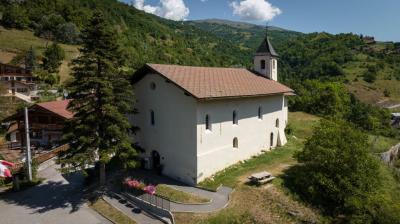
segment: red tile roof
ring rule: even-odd
[[[67,119],[69,119],[73,117],[73,113],[71,111],[67,110],[67,107],[70,101],[71,100],[64,100],[60,101],[55,101],[40,103],[36,104],[36,105],[54,113],[58,115]]]
[[[205,67],[198,67],[171,65],[152,64],[146,64],[145,68],[141,69],[142,76],[150,72],[155,72],[163,76],[198,99],[205,99],[220,98],[235,97],[258,96],[289,93],[293,93],[293,90],[286,86],[280,83],[258,75],[246,69],[240,68],[227,68]]]

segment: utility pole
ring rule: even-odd
[[[26,160],[28,172],[28,177],[29,181],[32,181],[32,164],[31,157],[30,140],[29,124],[28,117],[28,109],[26,106],[24,109],[25,119],[25,123],[26,141]]]

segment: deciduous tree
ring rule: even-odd
[[[304,150],[296,154],[297,159],[301,164],[296,168],[292,168],[291,175],[293,179],[293,185],[304,199],[323,209],[323,211],[334,216],[341,215],[345,215],[348,223],[397,223],[399,217],[400,207],[396,201],[398,199],[390,199],[394,192],[392,187],[396,188],[396,184],[380,163],[378,159],[374,157],[370,151],[370,146],[368,142],[368,136],[360,131],[355,129],[346,122],[338,120],[322,120],[319,126],[317,126],[312,137],[308,139],[305,145]]]
[[[59,68],[61,65],[65,57],[65,53],[63,49],[56,43],[54,43],[48,47],[45,51],[44,53],[43,64],[43,68],[49,72],[52,73],[57,73],[59,72]]]

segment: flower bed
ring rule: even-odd
[[[156,193],[156,188],[155,186],[150,184],[148,185],[138,180],[129,178],[126,178],[123,183],[123,185],[124,187],[137,195],[144,193],[150,194],[151,195],[155,195]]]

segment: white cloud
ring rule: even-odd
[[[160,1],[159,5],[155,6],[145,4],[145,0],[135,0],[133,5],[137,8],[137,9],[142,10],[148,13],[151,13],[164,18],[174,20],[176,21],[185,20],[189,14],[189,7],[188,9],[183,1],[184,0],[160,0]]]
[[[233,13],[234,15],[238,15],[241,19],[245,20],[256,21],[270,21],[276,16],[282,13],[280,9],[276,7],[271,5],[268,1],[264,0],[242,0],[239,2],[235,1],[230,4],[230,5],[233,9]]]

